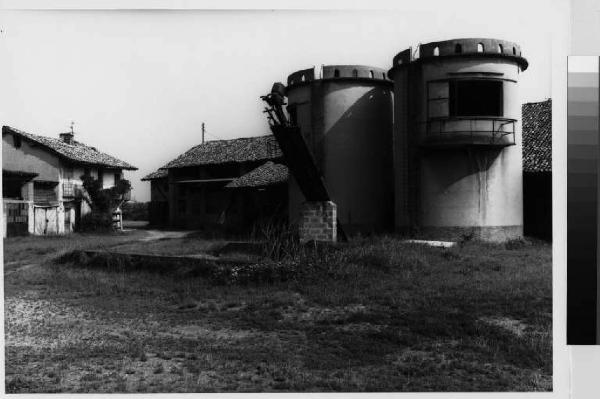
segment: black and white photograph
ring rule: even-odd
[[[411,2],[391,9],[122,9],[4,10],[0,16],[3,237],[5,393],[404,392],[553,392],[552,50],[560,1],[506,1],[494,6],[459,0]]]

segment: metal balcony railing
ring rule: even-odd
[[[505,146],[515,145],[515,127],[516,119],[495,117],[482,117],[474,116],[468,117],[433,118],[425,122],[426,126],[426,130],[423,145],[447,146],[460,145]]]
[[[67,181],[63,183],[63,198],[73,198],[77,196],[79,192],[79,186],[73,182]]]

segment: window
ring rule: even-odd
[[[358,77],[358,72],[355,68],[353,71],[353,76],[354,78]]]
[[[115,186],[121,179],[121,174],[119,173],[114,173],[114,178]]]
[[[449,81],[445,81],[434,81],[428,82],[428,87],[427,91],[428,95],[428,118],[447,118],[449,115]]]
[[[457,80],[451,82],[449,89],[450,109],[450,116],[503,116],[503,82],[494,80]]]
[[[436,46],[433,50],[433,56],[439,56],[439,47]]]
[[[460,44],[456,44],[455,47],[455,53],[462,53],[462,45]]]
[[[338,69],[335,69],[334,72],[334,77],[339,77],[340,75],[340,73]]]
[[[498,51],[499,53],[503,53],[503,48],[502,44],[499,44],[498,47]]]
[[[372,78],[374,78],[374,72],[371,70],[369,73],[369,77]]]
[[[484,45],[482,43],[478,43],[477,46],[477,52],[484,52]]]

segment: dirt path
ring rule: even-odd
[[[189,234],[189,231],[173,231],[151,230],[144,230],[147,234],[146,236],[139,239],[138,241],[144,242],[158,240],[166,238],[182,238]]]

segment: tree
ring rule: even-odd
[[[127,180],[123,179],[118,181],[114,187],[103,189],[100,181],[88,175],[83,175],[81,179],[83,183],[84,195],[91,208],[91,212],[82,217],[79,226],[79,231],[106,231],[111,229],[113,225],[112,214],[125,200],[125,194],[129,192],[131,188],[131,183]]]
[[[81,178],[83,183],[83,187],[90,197],[92,211],[111,214],[124,200],[124,195],[131,190],[131,184],[129,180],[123,179],[120,180],[112,187],[104,189],[100,181],[89,175],[83,175]]]

